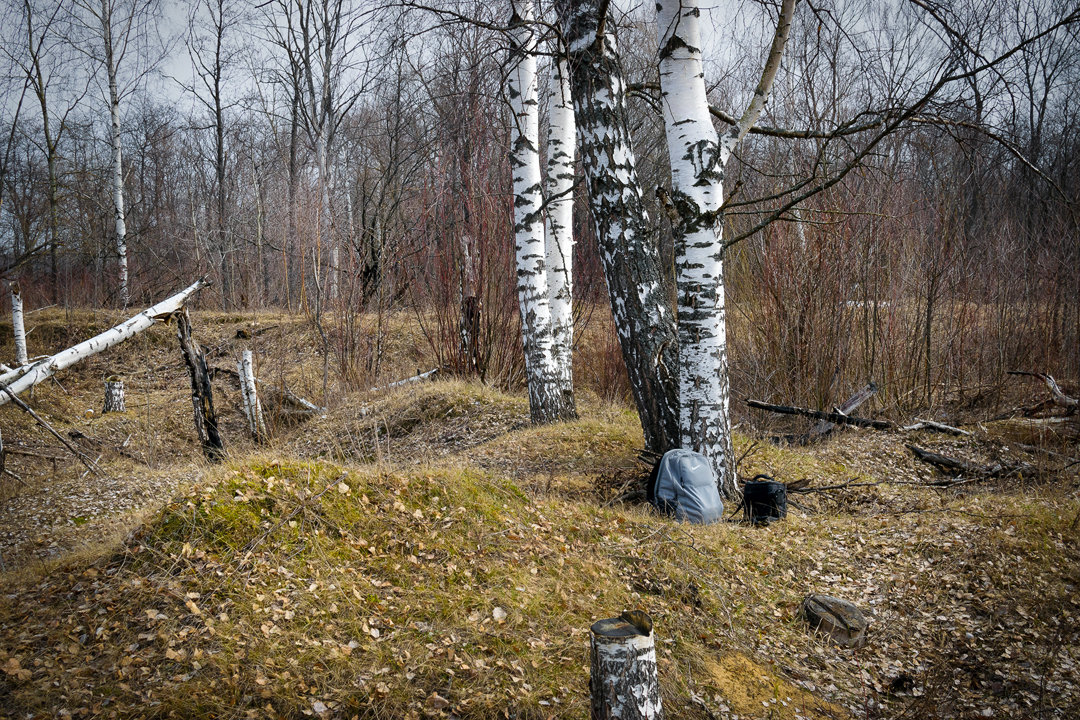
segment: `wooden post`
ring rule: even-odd
[[[626,617],[635,613],[624,613],[623,617],[600,620],[591,626],[590,720],[662,720],[663,716],[651,620],[644,627],[627,621]]]
[[[123,379],[117,376],[111,376],[105,379],[105,394],[102,414],[112,412],[126,412]]]
[[[253,371],[253,358],[251,350],[243,350],[242,358],[237,364],[244,410],[252,436],[257,442],[261,442],[267,435],[266,427],[258,397],[256,381]]]
[[[225,453],[223,444],[218,429],[217,417],[213,406],[212,389],[203,350],[193,341],[189,316],[186,309],[182,309],[174,314],[177,324],[177,333],[182,353],[191,377],[192,395],[195,428],[205,455],[212,462],[220,461]]]

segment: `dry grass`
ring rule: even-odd
[[[31,487],[8,486],[0,532],[37,534],[56,547],[24,546],[19,571],[4,573],[0,612],[0,717],[584,717],[587,713],[587,630],[592,621],[638,605],[655,615],[664,703],[670,718],[986,717],[1070,717],[1080,710],[1077,585],[1080,550],[1075,472],[1040,485],[1013,481],[937,490],[906,484],[885,484],[806,496],[785,522],[764,530],[731,524],[691,528],[612,498],[639,474],[640,429],[632,411],[582,394],[580,421],[541,428],[528,427],[525,398],[458,380],[407,386],[383,393],[339,393],[325,417],[279,432],[270,447],[252,448],[243,435],[227,382],[220,403],[232,457],[224,466],[205,465],[191,441],[183,368],[161,369],[129,389],[129,404],[151,410],[84,420],[71,414],[102,393],[97,365],[60,377],[67,392],[46,384],[32,402],[65,432],[77,429],[109,448],[131,433],[128,455],[105,453],[102,462],[117,484],[77,480],[82,468],[63,459],[53,471],[18,462]],[[918,482],[929,477],[890,434],[847,432],[811,448],[783,448],[737,436],[743,476],[766,471],[786,481],[809,477],[816,485],[856,482]],[[797,613],[809,592],[827,592],[856,602],[871,618],[870,644],[862,650],[840,650],[810,636]],[[313,393],[320,383],[307,326],[278,319],[280,342],[263,334],[263,376],[281,374],[297,392]],[[177,362],[169,328],[97,361],[134,379],[134,369]],[[249,318],[200,314],[195,333],[225,347],[222,363],[237,349],[230,338]],[[46,444],[13,408],[0,408],[5,439]],[[919,441],[943,450],[955,441],[927,436]],[[102,499],[130,497],[119,510]],[[41,512],[15,512],[22,502]]]

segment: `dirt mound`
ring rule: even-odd
[[[529,424],[529,411],[526,399],[505,394],[480,384],[449,380],[404,385],[381,392],[361,394],[299,428],[285,444],[302,457],[345,459],[362,462],[420,463],[433,461],[471,448]]]

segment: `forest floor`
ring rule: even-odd
[[[161,326],[57,376],[23,397],[37,412],[102,466],[104,476],[89,473],[27,416],[9,404],[0,409],[9,476],[0,481],[0,717],[164,717],[579,718],[588,714],[588,628],[593,621],[639,606],[654,615],[664,706],[671,718],[1080,718],[1080,467],[1018,443],[1076,457],[1076,417],[1055,423],[1018,419],[971,425],[971,439],[920,432],[841,431],[807,447],[776,445],[744,423],[735,441],[740,475],[810,482],[786,520],[763,529],[730,522],[704,527],[679,524],[625,499],[648,470],[636,457],[643,443],[635,412],[582,390],[579,421],[532,428],[525,395],[452,379],[372,392],[330,390],[326,413],[291,427],[278,426],[268,444],[257,446],[245,437],[235,382],[220,373],[213,387],[230,457],[216,466],[202,460],[192,429],[189,385],[171,326]],[[194,327],[214,366],[232,368],[241,348],[255,345],[260,378],[322,402],[322,358],[304,317],[194,313]],[[866,647],[844,650],[808,633],[798,608],[810,592],[854,601],[871,620]],[[974,462],[1023,461],[1039,466],[1040,477],[985,480],[940,487],[943,477],[912,457],[906,442]],[[29,317],[31,352],[55,351],[115,324],[120,314],[50,310]],[[416,329],[402,318],[387,352],[387,377],[427,368]],[[101,416],[102,378],[115,373],[125,377],[128,412]],[[253,319],[266,333],[241,341]]]

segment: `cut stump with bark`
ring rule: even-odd
[[[260,401],[259,400],[253,368],[253,356],[251,350],[243,350],[242,358],[237,365],[244,411],[250,433],[256,442],[261,442],[266,438],[267,432]]]
[[[659,720],[663,718],[653,633],[643,634],[642,629],[620,617],[598,620],[591,629],[590,720]]]
[[[105,393],[102,413],[105,414],[112,412],[126,412],[124,390],[124,384],[122,378],[115,376],[111,376],[105,380]]]

